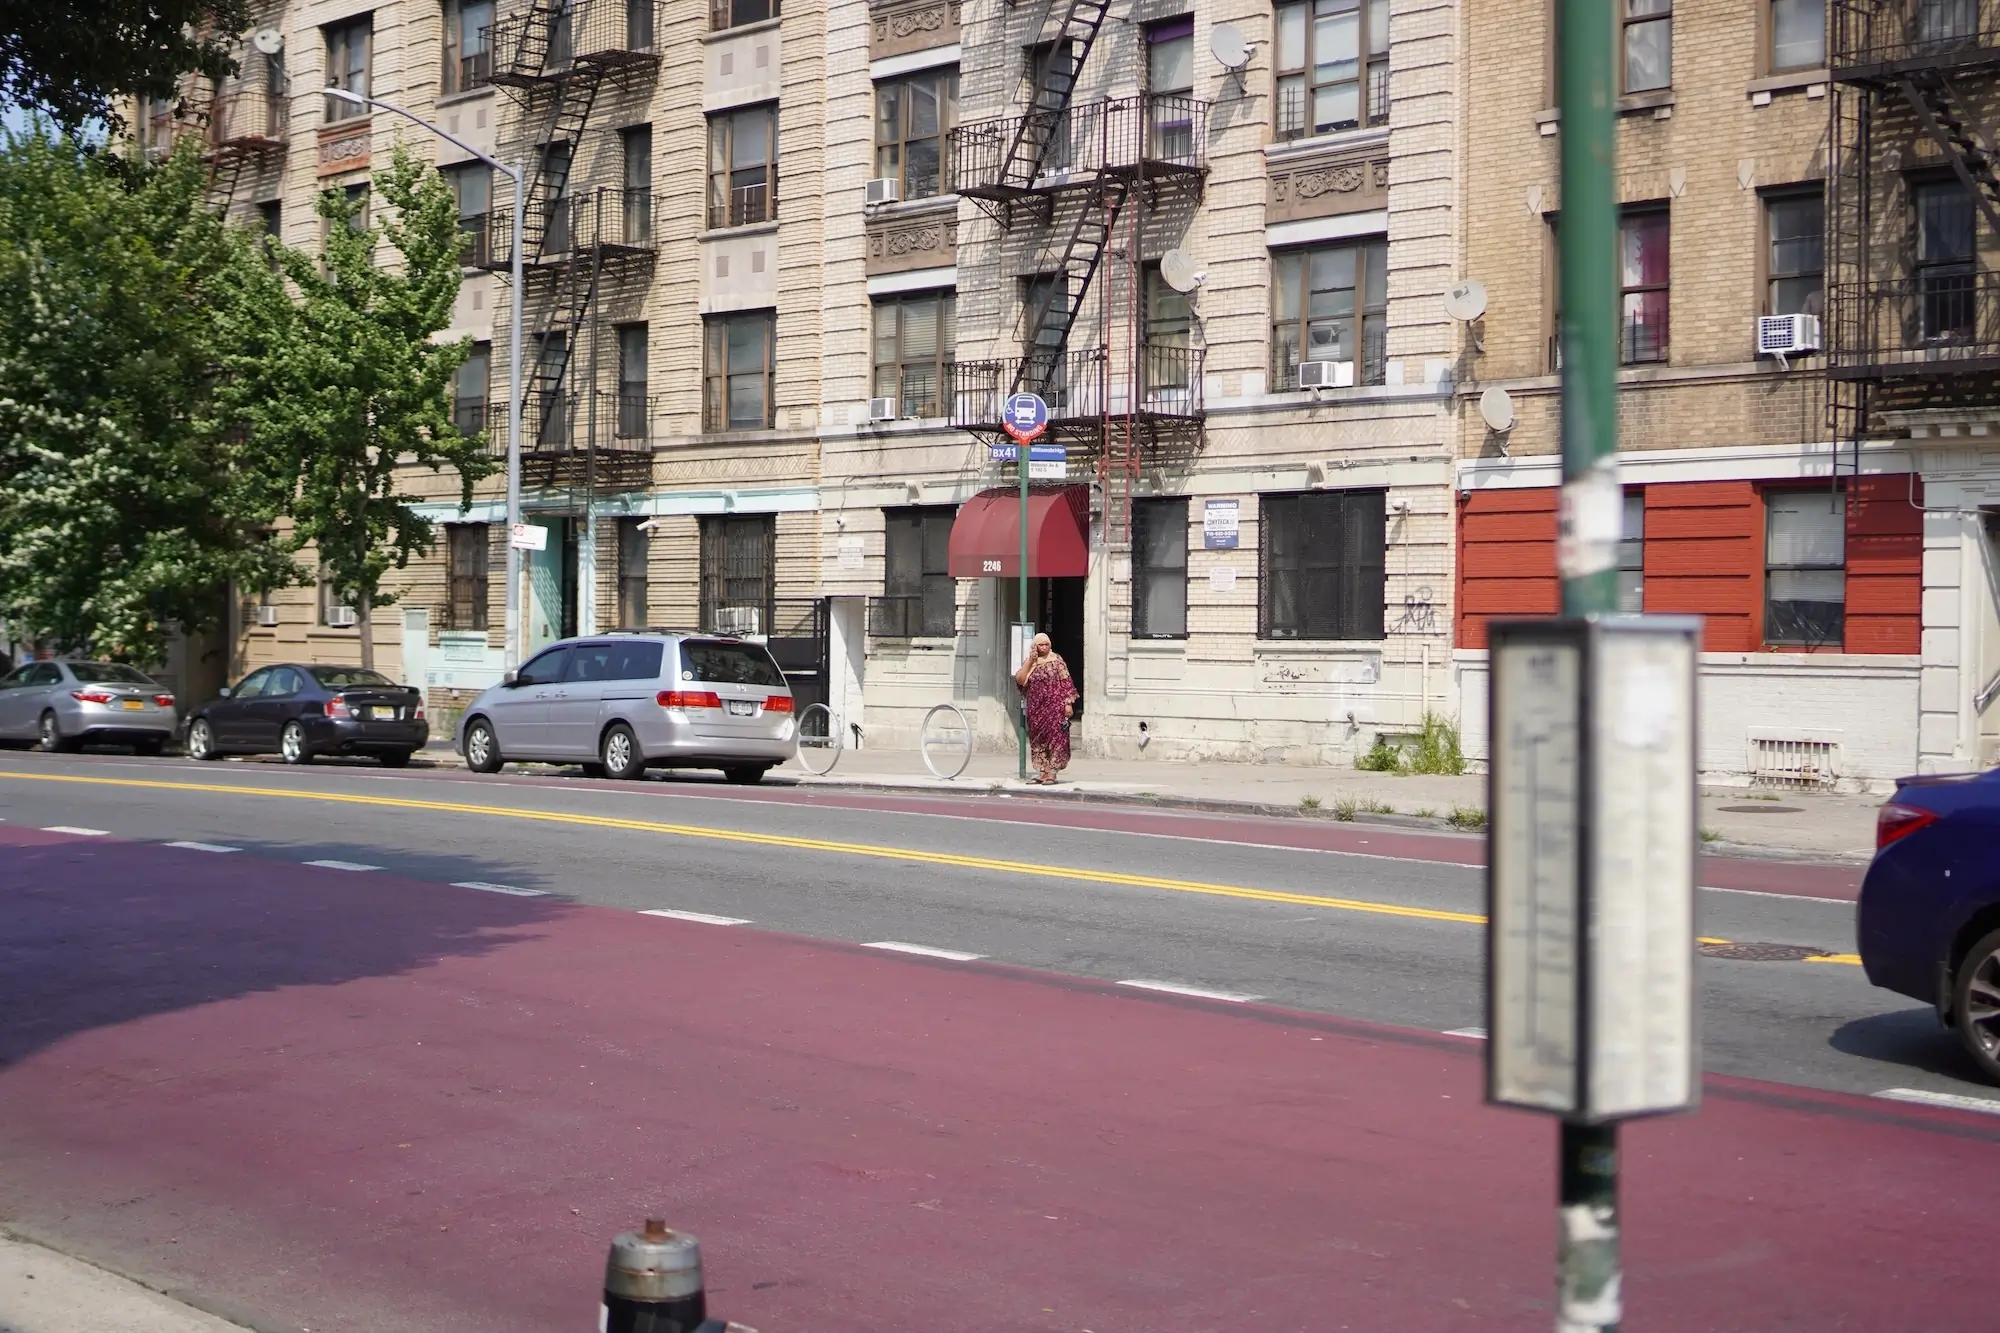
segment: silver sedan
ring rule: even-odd
[[[0,741],[30,741],[49,752],[68,751],[87,743],[130,745],[143,754],[159,754],[177,733],[178,716],[174,698],[161,684],[130,666],[114,663],[67,661],[28,662],[0,680]]]

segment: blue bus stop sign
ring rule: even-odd
[[[1049,416],[1047,404],[1038,395],[1030,393],[1016,393],[1005,401],[1002,426],[1005,433],[1017,442],[1025,443],[1040,437],[1046,430]]]

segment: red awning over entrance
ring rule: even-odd
[[[1019,577],[1021,544],[1019,488],[994,488],[974,495],[959,508],[949,538],[948,572],[955,577]],[[1031,486],[1028,502],[1029,577],[1082,577],[1088,574],[1088,521],[1089,489],[1084,486]]]

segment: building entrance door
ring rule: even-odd
[[[1086,578],[1082,577],[1029,579],[1029,617],[1040,631],[1049,634],[1054,651],[1064,658],[1078,695],[1074,716],[1083,716],[1087,694],[1085,687],[1084,614]],[[1018,585],[1012,580],[999,580],[999,585],[1007,622],[1016,619]],[[1010,673],[1019,667],[1019,661],[1008,666]]]

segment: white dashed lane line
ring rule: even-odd
[[[185,850],[222,854],[240,852],[240,848],[194,841],[173,841],[163,845],[170,847]]]
[[[355,872],[377,871],[383,868],[379,866],[332,859],[306,861],[305,865],[319,868]]]
[[[966,962],[979,960],[983,955],[899,941],[876,941],[865,943],[863,947],[951,961]]]
[[[1485,1040],[1489,1037],[1487,1030],[1482,1027],[1474,1026],[1444,1031],[1443,1035],[1481,1040]]]
[[[640,914],[701,924],[721,926],[734,926],[752,924],[751,920],[747,919],[676,909],[645,909]]]
[[[1158,980],[1136,979],[1119,981],[1117,985],[1195,998],[1241,1003],[1259,1000],[1261,996],[1254,994],[1229,992]]]
[[[513,896],[527,897],[548,896],[545,891],[482,881],[462,881],[453,883],[454,887],[473,889]]]
[[[1964,1095],[1903,1088],[1893,1088],[1874,1093],[1877,1098],[2000,1116],[2000,1100]]]
[[[45,826],[42,831],[78,836],[93,837],[108,836],[108,831],[100,829],[72,826]]]

